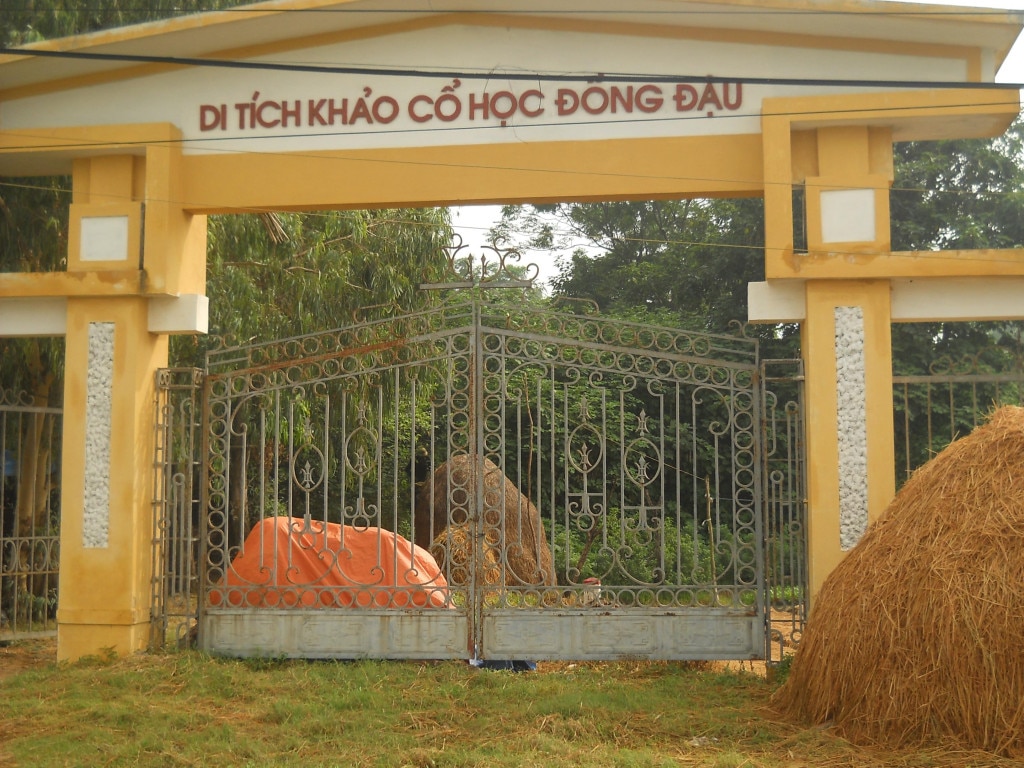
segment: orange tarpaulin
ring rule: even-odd
[[[244,607],[348,607],[381,608],[446,607],[448,586],[432,554],[397,534],[377,527],[357,528],[349,526],[284,517],[270,517],[255,525],[248,534],[241,552],[231,561],[223,588],[211,593],[211,604]]]

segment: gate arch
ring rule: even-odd
[[[933,18],[878,13],[873,2],[807,3],[766,5],[753,14],[743,1],[641,3],[613,14],[569,0],[510,15],[474,0],[458,15],[416,1],[396,11],[383,0],[279,0],[273,3],[10,49],[0,62],[0,176],[73,174],[66,272],[0,275],[0,334],[66,336],[68,355],[61,467],[76,482],[62,485],[62,563],[84,577],[62,581],[58,656],[70,660],[111,647],[124,654],[143,647],[152,627],[145,603],[153,568],[137,554],[151,545],[152,417],[155,372],[167,364],[168,335],[207,332],[205,214],[249,210],[300,210],[506,202],[762,196],[765,205],[764,282],[751,284],[748,321],[801,323],[802,358],[809,378],[806,440],[818,458],[807,472],[806,503],[816,517],[807,558],[812,593],[845,554],[839,529],[851,520],[858,529],[884,511],[894,493],[890,323],[933,319],[938,306],[946,318],[1020,318],[1024,265],[1019,251],[898,252],[891,249],[888,192],[893,177],[892,142],[998,135],[1020,113],[1019,93],[994,85],[995,74],[1022,29],[1013,14]],[[664,96],[660,102],[610,101],[633,113],[576,111],[572,96],[631,86]],[[864,428],[867,462],[836,449],[848,421]],[[456,96],[464,107],[458,122],[442,126],[455,112],[428,113],[421,108]],[[851,397],[836,395],[840,367],[864,382]],[[865,493],[840,494],[840,480],[853,474],[865,480]],[[505,90],[514,97],[520,113],[505,120]],[[794,199],[805,201],[806,216],[794,215]],[[353,60],[370,67],[335,67]],[[804,219],[806,238],[793,230]]]
[[[672,659],[753,658],[764,656],[766,609],[762,544],[760,399],[756,340],[703,334],[469,298],[424,311],[311,336],[215,351],[208,356],[205,416],[206,453],[204,572],[200,643],[208,651],[246,655],[522,659]],[[440,563],[440,578],[394,554],[393,541],[422,543]],[[361,576],[353,572],[357,538],[374,538]],[[310,579],[301,576],[304,557],[321,564]],[[268,520],[281,539],[266,547]],[[256,569],[237,566],[242,558],[256,556]],[[339,534],[331,543],[325,533],[329,525]]]

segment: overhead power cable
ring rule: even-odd
[[[661,246],[681,246],[714,249],[731,249],[740,251],[761,252],[766,248],[764,243],[749,244],[714,241],[684,240],[675,238],[658,238],[621,236],[619,240]],[[926,259],[937,262],[948,261],[962,261],[961,256],[943,251],[915,250],[913,255],[918,259]],[[66,188],[60,189],[22,182],[0,181],[0,188],[33,189],[43,191],[58,191],[70,195],[72,190]],[[1000,264],[1004,263],[1019,264],[1020,260],[1009,255],[999,256],[1000,249],[987,249],[988,256],[976,260],[980,263]],[[234,214],[252,214],[259,215],[273,212],[273,209],[255,208],[234,211]],[[856,253],[832,249],[830,252],[840,256],[887,255],[881,252],[873,254]],[[569,246],[560,246],[551,250],[563,251],[567,248],[585,248],[593,246],[593,243],[577,242]],[[307,211],[303,212],[291,212],[301,216],[320,217],[330,215],[320,211]],[[433,226],[422,222],[392,219],[397,223],[413,226]],[[964,194],[966,190],[932,190],[942,194]],[[518,250],[524,252],[544,250],[521,245]],[[927,191],[908,188],[893,188],[905,191]],[[599,250],[609,250],[604,246],[597,246]],[[487,229],[479,227],[460,227],[462,228]],[[579,235],[570,231],[573,236]]]
[[[213,149],[217,152],[236,154],[261,154],[260,149],[249,148],[254,144],[265,141],[322,139],[333,136],[353,137],[427,133],[435,134],[444,133],[523,131],[550,128],[570,128],[576,126],[611,126],[635,123],[651,124],[662,123],[679,123],[708,119],[703,115],[676,114],[666,117],[619,117],[615,119],[540,121],[503,126],[497,123],[484,125],[438,125],[410,127],[384,128],[377,126],[363,130],[330,131],[326,130],[282,133],[271,133],[246,136],[208,136],[168,139],[157,142],[163,145],[193,146],[199,149]],[[819,114],[821,110],[791,110],[754,113],[716,113],[715,120],[733,120],[768,117],[798,117]],[[81,150],[109,147],[109,141],[84,140],[78,141],[64,141],[60,147],[65,150]],[[920,109],[913,106],[893,105],[870,109],[872,113],[897,115],[902,112]],[[1006,106],[1001,100],[988,103],[973,102],[969,104],[944,104],[941,108]],[[20,136],[27,141],[33,138],[46,138],[31,131],[11,129],[10,136]],[[148,140],[117,141],[117,147],[143,146],[154,143]],[[21,145],[9,144],[4,147],[8,152],[39,147],[34,142]],[[856,113],[864,112],[862,108],[832,109],[831,114]],[[220,145],[231,145],[242,142],[248,146],[244,149]],[[303,155],[312,156],[307,150]],[[468,164],[464,167],[478,167]]]
[[[226,59],[35,49],[0,47],[0,55],[157,65],[293,72],[297,73],[440,79],[521,81],[532,82],[695,83],[773,85],[906,89],[1017,90],[1024,89],[1024,83],[838,78],[775,77],[747,77],[683,74],[599,72],[583,72],[571,73],[480,70],[445,70],[413,68],[360,67]]]

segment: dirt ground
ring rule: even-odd
[[[6,640],[0,641],[0,682],[8,677],[30,669],[41,668],[56,661],[56,637],[51,637],[37,639],[12,641]]]

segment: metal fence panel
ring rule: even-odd
[[[200,645],[213,652],[313,656],[544,658],[750,658],[763,656],[766,615],[762,513],[761,424],[756,342],[748,338],[702,334],[478,301],[464,301],[432,310],[305,337],[215,351],[207,358],[201,480],[204,511],[200,574],[207,580],[200,604]],[[444,581],[400,564],[395,534],[436,554]],[[349,573],[356,542],[372,536],[369,572]]]
[[[200,428],[201,422],[202,370],[186,368],[182,369],[163,369],[157,372],[153,518],[153,567],[150,648],[164,648],[168,643],[180,646],[188,645],[198,619],[200,523],[199,477],[202,465]]]
[[[962,437],[984,422],[992,411],[1000,406],[1024,404],[1024,357],[1019,350],[1000,346],[992,346],[955,359],[945,355],[930,363],[926,370],[893,375],[896,472],[897,485],[901,486],[917,468],[929,460],[957,438]]]
[[[0,391],[0,457],[3,471],[0,477],[0,509],[3,513],[0,531],[0,639],[18,639],[55,634],[59,567],[60,485],[60,469],[62,422],[62,409],[37,406],[26,392]]]
[[[765,562],[767,589],[770,602],[768,660],[776,663],[799,644],[808,616],[806,453],[804,448],[803,377],[802,360],[763,360],[761,364],[762,375],[764,476]]]

